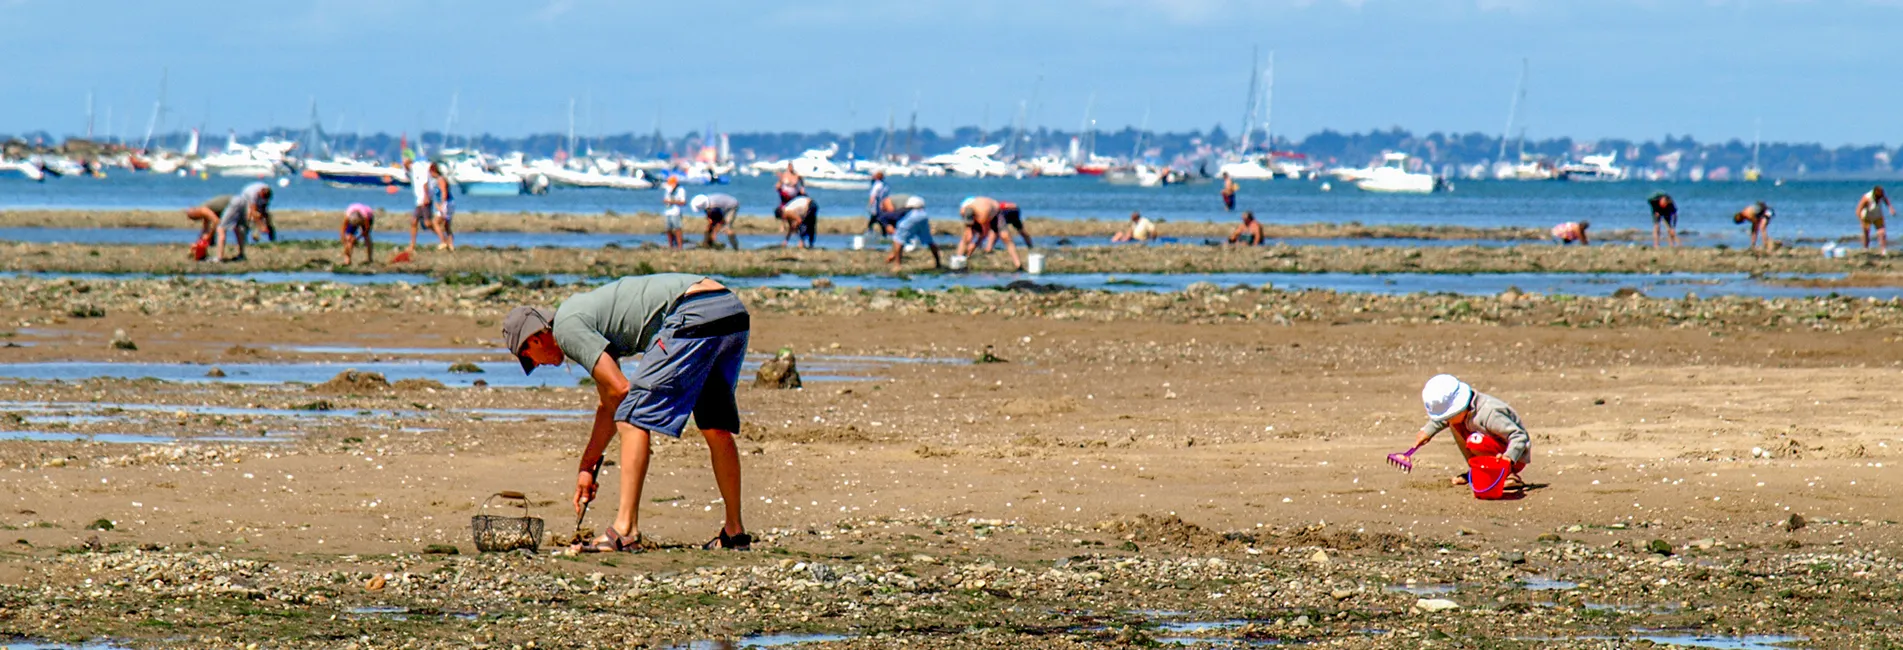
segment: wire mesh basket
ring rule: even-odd
[[[504,491],[493,494],[483,502],[482,507],[486,511],[497,498],[518,502],[522,509],[522,516],[515,517],[480,514],[471,517],[471,526],[476,548],[481,552],[505,552],[521,549],[536,550],[544,531],[544,520],[529,516],[529,502],[522,492]]]

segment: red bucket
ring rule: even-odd
[[[1475,498],[1485,500],[1498,500],[1504,498],[1504,482],[1512,471],[1510,462],[1496,456],[1477,456],[1469,459],[1470,470],[1469,483],[1473,490]]]

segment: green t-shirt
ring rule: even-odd
[[[552,329],[554,339],[567,357],[585,368],[591,368],[603,352],[616,359],[622,359],[642,352],[652,343],[666,315],[686,291],[706,276],[690,274],[663,273],[624,278],[570,298],[559,306]]]

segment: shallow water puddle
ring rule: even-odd
[[[1772,635],[1722,636],[1690,634],[1643,635],[1638,638],[1658,644],[1685,647],[1706,648],[1722,650],[1789,650],[1782,645],[1807,640],[1807,637]]]
[[[808,643],[817,643],[849,640],[849,636],[833,634],[763,634],[732,640],[700,640],[681,645],[672,646],[672,650],[726,650],[742,648],[785,647]]]
[[[41,431],[0,431],[0,441],[57,442],[87,442],[107,444],[157,444],[202,443],[269,444],[290,443],[296,438],[295,434],[274,432],[258,436],[212,436],[178,437],[142,434],[110,433],[84,433]]]
[[[1457,590],[1457,585],[1449,584],[1422,583],[1418,584],[1390,585],[1385,589],[1390,592],[1407,593],[1418,596],[1438,595],[1452,593]]]
[[[416,611],[405,607],[389,606],[360,606],[345,609],[344,614],[355,617],[379,617],[393,620],[406,621],[414,617],[431,617],[450,618],[466,621],[474,621],[479,619],[479,614],[467,612]]]
[[[90,642],[82,644],[42,643],[38,642],[12,641],[0,640],[0,650],[129,650],[123,646],[115,645],[109,642]]]
[[[215,364],[122,362],[40,362],[0,363],[0,379],[77,382],[101,378],[148,379],[184,383],[280,384],[285,383],[320,384],[347,370],[378,373],[391,383],[409,379],[430,379],[451,387],[469,387],[479,380],[489,387],[508,388],[574,385],[587,375],[577,368],[566,372],[546,370],[525,376],[515,361],[474,361],[481,372],[451,372],[449,363],[432,361],[396,361]],[[942,362],[910,359],[900,361],[878,358],[816,357],[800,366],[803,381],[821,382],[870,380],[878,377],[844,373],[867,372],[898,363],[925,363]],[[744,382],[768,355],[751,356],[742,370]],[[224,377],[206,377],[214,366],[224,373]],[[622,364],[631,372],[639,362],[631,360]]]
[[[1559,590],[1570,590],[1578,588],[1578,584],[1574,582],[1552,579],[1536,576],[1521,578],[1520,583],[1523,589],[1536,591]]]

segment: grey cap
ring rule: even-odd
[[[522,355],[522,347],[533,334],[551,328],[554,312],[546,308],[526,306],[519,306],[510,311],[503,320],[502,328],[504,341],[510,352],[516,356],[526,374],[531,373],[535,366],[535,362]]]

